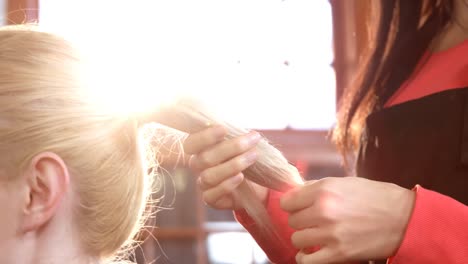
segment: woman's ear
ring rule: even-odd
[[[32,159],[30,166],[26,171],[25,179],[27,190],[23,210],[23,219],[21,228],[24,232],[28,232],[36,230],[43,226],[50,221],[55,214],[69,187],[69,183],[70,179],[68,170],[64,161],[56,154],[49,152],[45,152],[39,154]]]

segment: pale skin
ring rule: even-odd
[[[45,152],[35,156],[20,175],[14,175],[6,168],[0,168],[0,207],[7,213],[3,214],[0,220],[0,263],[13,264],[50,264],[73,263],[85,264],[97,263],[95,259],[85,253],[79,244],[78,233],[73,222],[72,212],[74,197],[71,186],[69,172],[64,162],[57,154]]]
[[[321,249],[315,253],[309,254],[300,251],[295,258],[298,263],[312,263],[316,264],[353,262],[357,260],[384,259],[394,255],[402,242],[414,206],[415,192],[390,183],[373,181],[356,177],[334,178],[330,177],[319,181],[312,181],[284,195],[281,200],[281,208],[289,214],[289,225],[297,231],[292,237],[292,244],[299,250],[319,245]],[[232,193],[244,179],[243,171],[254,163],[255,147],[258,140],[258,134],[254,132],[229,140],[223,140],[226,132],[222,127],[211,127],[197,133],[189,135],[184,145],[187,153],[192,155],[190,162],[191,166],[199,175],[199,181],[205,203],[217,209],[241,209],[240,203],[233,198]],[[451,23],[445,31],[435,39],[432,47],[433,51],[442,51],[457,45],[466,40],[468,36],[468,6],[461,0],[457,0],[454,15],[459,24]],[[268,193],[267,189],[258,185],[254,188],[260,200],[265,201]],[[460,27],[460,23],[466,27]]]

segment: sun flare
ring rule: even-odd
[[[294,1],[248,0],[230,0],[226,1],[210,0],[176,0],[166,1],[144,0],[121,1],[103,0],[42,0],[40,12],[40,25],[46,29],[63,35],[91,54],[96,62],[92,67],[92,73],[98,86],[94,91],[102,100],[102,105],[123,114],[152,110],[160,104],[179,96],[194,97],[224,118],[243,127],[258,129],[283,129],[287,127],[302,129],[328,129],[335,122],[335,78],[333,69],[330,65],[333,59],[331,11],[328,1],[298,0]]]

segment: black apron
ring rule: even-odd
[[[378,181],[391,182],[411,190],[417,183],[423,187],[451,197],[463,203],[468,205],[468,88],[443,91],[442,92],[380,110],[369,115],[366,121],[366,127],[361,138],[361,143],[356,166],[358,176]],[[385,259],[373,263],[386,263]]]

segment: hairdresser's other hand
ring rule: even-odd
[[[353,177],[327,178],[317,181],[310,182],[284,195],[281,201],[282,208],[289,213],[289,225],[298,231],[292,235],[292,244],[299,249],[308,248],[312,246],[320,246],[320,250],[312,254],[302,251],[296,256],[297,263],[311,263],[315,264],[330,263],[339,263],[362,260],[385,259],[395,254],[403,238],[413,208],[415,196],[413,191],[392,184]]]
[[[257,159],[256,146],[261,138],[260,134],[256,132],[251,132],[245,135],[231,139],[224,139],[227,133],[226,129],[220,126],[208,128],[200,132],[189,135],[184,144],[184,149],[187,154],[191,154],[190,163],[191,168],[199,175],[198,181],[199,185],[203,192],[203,201],[215,209],[227,209],[236,210],[242,208],[237,200],[232,196],[233,192],[244,180],[244,176],[242,172],[254,163]],[[257,195],[262,201],[266,200],[267,194],[267,189],[258,185],[251,183]]]

